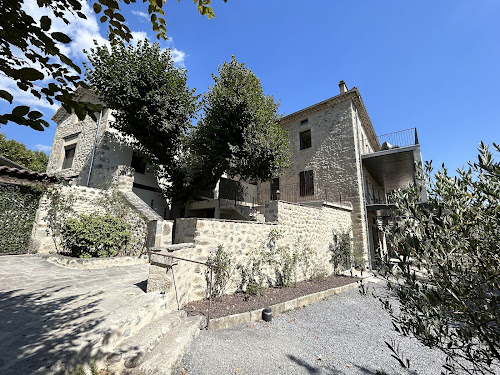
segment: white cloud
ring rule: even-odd
[[[36,151],[40,151],[44,152],[48,154],[50,154],[51,148],[53,147],[46,145],[40,144],[36,144],[34,147],[34,148]]]
[[[185,61],[186,53],[182,51],[175,48],[174,48],[172,49],[171,50],[171,55],[174,62],[174,64],[175,64],[180,67],[185,67],[184,61]]]
[[[88,19],[83,19],[68,13],[67,11],[65,15],[71,24],[67,25],[59,18],[55,17],[49,9],[45,8],[40,8],[37,4],[35,0],[25,0],[22,8],[36,20],[39,20],[42,15],[47,15],[52,21],[50,32],[58,31],[66,34],[73,40],[68,44],[58,44],[60,50],[70,58],[81,61],[86,59],[83,49],[88,50],[94,46],[93,40],[96,40],[99,45],[108,44],[110,43],[100,35],[98,22],[95,14],[86,1],[81,1],[82,7],[81,11]]]
[[[142,18],[141,22],[148,21],[148,22],[150,21],[150,17],[147,13],[140,11],[132,10],[132,13],[137,16],[141,18]]]

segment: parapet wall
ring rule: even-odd
[[[279,201],[269,202],[266,208],[277,220],[273,222],[260,223],[256,222],[198,218],[177,219],[175,227],[175,243],[191,242],[195,244],[195,248],[189,248],[174,252],[173,255],[205,263],[209,255],[214,253],[220,244],[230,253],[234,260],[234,264],[246,266],[252,255],[269,246],[269,233],[278,234],[277,246],[288,249],[308,257],[310,269],[301,268],[297,273],[297,281],[310,277],[314,266],[323,268],[326,273],[333,273],[333,268],[330,263],[331,253],[328,246],[334,242],[334,235],[351,229],[351,208],[327,206],[315,207]],[[178,265],[174,266],[175,279],[181,306],[189,302],[202,299],[207,296],[206,267],[185,262],[179,261]],[[159,267],[151,266],[150,281],[156,286],[156,290],[168,290],[169,294],[175,293],[172,289],[172,273],[153,269]],[[232,280],[226,292],[232,293],[237,290],[239,283],[238,271],[233,271]],[[165,281],[151,280],[151,277],[162,277]],[[266,273],[273,277],[271,270],[267,268]]]

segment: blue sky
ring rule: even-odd
[[[383,134],[417,126],[424,161],[432,159],[437,166],[443,162],[452,170],[475,158],[477,145],[482,139],[485,143],[500,142],[500,21],[500,4],[499,0],[389,1],[358,0],[271,1],[215,0],[213,7],[217,18],[209,20],[200,16],[191,0],[170,1],[165,6],[169,42],[162,42],[162,46],[173,48],[177,64],[188,69],[188,84],[199,93],[205,92],[212,83],[211,75],[224,60],[229,60],[233,54],[260,78],[265,92],[281,102],[281,113],[288,114],[338,94],[338,82],[343,79],[349,88],[356,86],[360,91],[377,134]],[[81,23],[66,32],[76,40],[67,51],[77,62],[84,58],[80,50],[91,46],[93,37],[103,42],[107,31],[92,16],[87,23]],[[11,124],[0,127],[7,137],[23,142],[30,148],[49,149],[56,127],[51,120],[51,127],[42,132]],[[142,4],[127,6],[123,3],[122,8],[130,28],[138,38],[146,36],[155,39],[149,23],[141,14],[147,8]],[[38,103],[48,120],[54,112],[54,108]],[[8,85],[0,80],[3,89]]]

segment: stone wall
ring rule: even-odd
[[[331,256],[328,246],[334,242],[334,235],[351,229],[351,209],[347,207],[326,206],[315,207],[279,201],[269,202],[267,208],[274,211],[278,221],[262,223],[254,222],[196,218],[176,219],[175,243],[192,242],[196,246],[173,252],[173,255],[205,263],[209,255],[214,253],[219,245],[223,245],[224,249],[232,255],[236,265],[246,266],[251,256],[267,247],[271,231],[281,237],[277,242],[277,246],[285,248],[297,253],[303,261],[305,255],[309,263],[308,268],[302,264],[297,270],[297,281],[310,277],[321,268],[328,274],[334,271],[329,261]],[[173,267],[181,305],[207,297],[206,266],[180,261]],[[150,272],[151,285],[159,286],[157,290],[167,290],[173,301],[172,275],[163,268],[151,265]],[[233,292],[238,288],[240,279],[238,271],[233,271],[232,279],[227,292]],[[268,267],[264,270],[270,277],[275,277],[272,269]],[[148,291],[156,290],[148,286]]]
[[[103,190],[78,186],[67,186],[58,188],[61,192],[61,199],[58,199],[61,203],[64,199],[70,209],[65,219],[82,214],[90,214],[92,213],[103,214],[109,213],[120,217],[126,221],[130,228],[131,234],[131,241],[126,253],[121,255],[138,256],[145,253],[147,248],[148,224],[147,218],[140,212],[134,208],[117,192]],[[49,217],[48,213],[51,206],[49,203],[49,196],[45,195],[41,200],[36,216],[32,235],[30,252],[49,253],[55,253],[61,249],[60,239],[53,237],[48,224]]]

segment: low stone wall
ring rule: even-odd
[[[278,238],[276,246],[289,249],[299,255],[303,261],[296,274],[298,281],[308,278],[315,272],[333,273],[333,269],[330,263],[331,253],[328,246],[334,242],[334,235],[344,231],[349,231],[351,227],[351,209],[347,207],[324,206],[318,207],[276,201],[270,203],[266,208],[273,211],[276,221],[263,223],[244,221],[192,218],[176,219],[175,243],[193,242],[195,247],[172,252],[173,255],[205,263],[209,255],[214,253],[219,245],[223,245],[224,249],[233,257],[236,265],[247,265],[250,257],[269,246],[269,237],[271,232]],[[179,260],[178,265],[173,266],[179,299],[181,306],[191,301],[202,299],[207,296],[206,267],[185,262]],[[151,282],[165,287],[153,288],[157,290],[167,290],[169,294],[174,293],[171,282],[171,274],[163,270],[155,270],[156,266],[151,266],[150,277]],[[238,272],[233,270],[232,280],[226,291],[230,293],[237,290],[240,279]],[[272,269],[268,266],[264,271],[270,278],[274,277]]]
[[[49,195],[45,195],[41,200],[36,216],[31,238],[30,249],[30,253],[57,253],[61,248],[60,239],[52,235],[48,221],[50,217],[49,212],[51,205],[48,199],[57,199],[61,201],[65,200],[70,210],[62,220],[82,214],[89,214],[93,213],[102,214],[110,213],[119,216],[126,221],[129,226],[131,234],[131,241],[126,255],[133,256],[138,256],[145,253],[147,248],[148,222],[146,218],[138,211],[127,203],[119,194],[109,191],[79,186],[65,186],[57,188],[61,189],[59,198]]]

